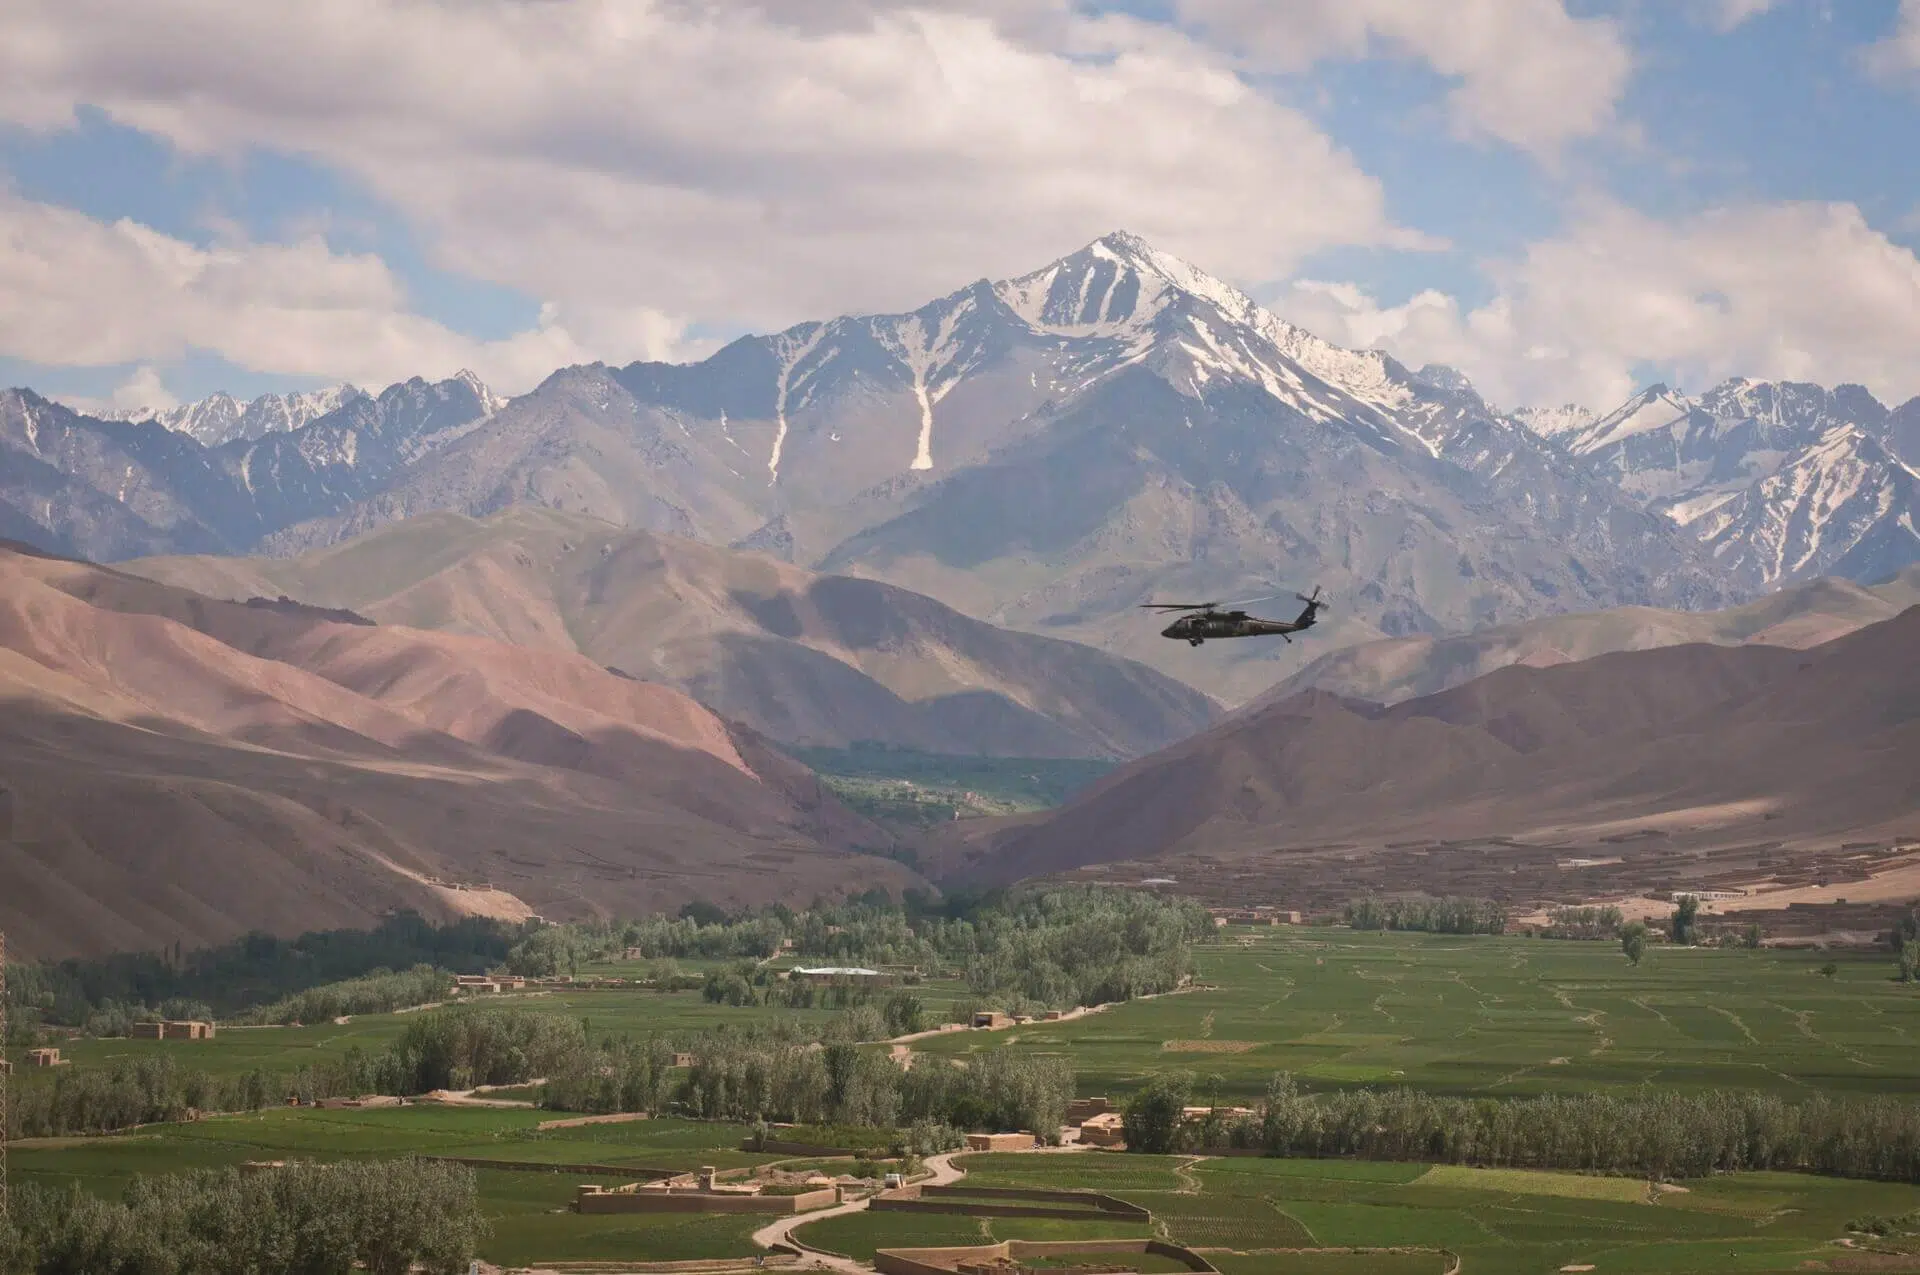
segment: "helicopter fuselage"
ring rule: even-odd
[[[1161,636],[1197,645],[1206,640],[1262,636],[1283,636],[1312,627],[1316,619],[1310,609],[1294,621],[1273,620],[1250,616],[1243,611],[1223,612],[1204,612],[1183,616],[1163,630]]]

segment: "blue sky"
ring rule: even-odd
[[[466,364],[511,393],[571,360],[696,356],[729,335],[847,311],[907,307],[976,278],[1034,268],[1108,229],[1124,226],[1232,281],[1329,339],[1460,365],[1502,403],[1603,401],[1656,374],[1695,390],[1725,374],[1861,381],[1893,401],[1920,390],[1920,3],[1891,0],[1463,0],[1448,23],[1424,0],[1146,0],[1097,10],[1059,0],[821,0],[812,26],[783,25],[749,0],[713,0],[701,22],[587,1],[407,6],[352,0],[330,21],[226,0],[175,0],[147,6],[22,0],[32,38],[1,54],[0,143],[0,307],[0,379],[97,406],[448,374]]]

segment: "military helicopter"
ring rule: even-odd
[[[1222,611],[1221,607],[1239,607],[1284,596],[1280,594],[1228,603],[1177,604],[1167,603],[1141,604],[1143,609],[1195,612],[1178,618],[1162,632],[1161,636],[1172,639],[1183,639],[1196,647],[1208,639],[1279,635],[1291,644],[1291,633],[1306,630],[1316,623],[1318,611],[1329,605],[1320,599],[1320,587],[1316,585],[1311,595],[1294,594],[1307,605],[1293,621],[1262,619],[1237,609]]]

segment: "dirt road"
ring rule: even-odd
[[[872,1275],[868,1264],[813,1249],[793,1236],[793,1232],[799,1227],[822,1219],[865,1210],[870,1202],[866,1197],[827,1209],[782,1217],[751,1235],[754,1243],[763,1248],[784,1245],[800,1252],[804,1260],[818,1268],[839,1271],[849,1275]],[[953,1162],[960,1151],[927,1157],[925,1163],[932,1176],[922,1180],[924,1184],[945,1185],[961,1179],[966,1171]]]

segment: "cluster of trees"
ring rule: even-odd
[[[498,966],[527,928],[478,917],[438,926],[411,912],[390,917],[373,930],[314,931],[288,941],[257,932],[213,948],[184,953],[178,944],[164,952],[119,954],[101,959],[10,965],[8,971],[9,1020],[25,1024],[40,1023],[87,1029],[101,1035],[124,1034],[127,1023],[156,1017],[213,1018],[280,1001],[311,988],[424,965],[458,973],[477,973]]]
[[[1637,967],[1643,958],[1650,939],[1651,931],[1643,921],[1636,920],[1623,927],[1620,934],[1622,949],[1631,964]]]
[[[147,1124],[185,1119],[190,1112],[255,1110],[284,1101],[290,1081],[259,1069],[231,1076],[181,1068],[169,1056],[161,1055],[101,1068],[61,1067],[47,1083],[14,1085],[8,1112],[8,1136],[12,1138],[107,1132]]]
[[[1190,900],[1092,887],[1068,887],[1017,893],[979,911],[972,919],[947,922],[935,928],[935,940],[950,959],[964,958],[968,990],[979,996],[1019,997],[1030,1006],[1063,1007],[1109,1003],[1172,990],[1192,973],[1192,945],[1211,938],[1215,930],[1206,908]]]
[[[1699,899],[1691,894],[1681,894],[1676,900],[1676,907],[1669,919],[1669,935],[1674,944],[1683,945],[1693,945],[1699,939]]]
[[[924,1056],[906,1070],[884,1055],[839,1042],[820,1047],[788,1041],[716,1034],[695,1046],[693,1064],[677,1099],[688,1114],[699,1118],[744,1121],[758,1120],[880,1128],[919,1125],[995,1131],[1030,1130],[1043,1137],[1055,1137],[1075,1092],[1075,1073],[1065,1060],[998,1050],[975,1056],[965,1065]]]
[[[1896,954],[1899,981],[1907,983],[1920,982],[1920,906],[1910,910],[1907,916],[1900,919],[1887,937]]]
[[[1447,1097],[1406,1089],[1305,1093],[1285,1074],[1275,1077],[1263,1102],[1251,1117],[1182,1122],[1178,1116],[1191,1091],[1191,1076],[1162,1076],[1134,1095],[1123,1110],[1130,1150],[1177,1151],[1202,1146],[1257,1148],[1274,1155],[1419,1161],[1689,1178],[1719,1171],[1766,1170],[1806,1171],[1837,1176],[1920,1183],[1920,1102],[1881,1096],[1814,1097],[1794,1102],[1763,1093],[1739,1091],[1645,1092],[1624,1096],[1593,1094],[1504,1099]]]
[[[702,986],[703,998],[711,1003],[733,1006],[766,1006],[790,1009],[822,1009],[845,1010],[882,1002],[882,1012],[896,1027],[891,1036],[922,1030],[928,1025],[922,1004],[911,991],[897,991],[882,997],[881,991],[862,978],[838,978],[824,982],[780,977],[780,971],[765,965],[744,964],[712,972]],[[917,983],[919,979],[908,977],[907,983]]]
[[[286,941],[259,933],[204,951],[147,953],[9,968],[10,1044],[30,1043],[39,1024],[75,1027],[97,1036],[127,1035],[134,1023],[159,1017],[213,1019],[252,1024],[322,1021],[339,1015],[383,1012],[436,999],[452,975],[502,968],[527,977],[577,974],[583,964],[634,955],[652,961],[659,986],[701,988],[725,1003],[839,1008],[861,1001],[853,990],[772,985],[759,965],[791,942],[798,957],[816,961],[964,970],[972,992],[1035,1008],[1101,1003],[1171,989],[1190,972],[1190,946],[1213,933],[1204,909],[1190,902],[1088,886],[935,901],[916,895],[897,903],[880,891],[798,913],[778,905],[732,914],[703,903],[688,904],[677,916],[608,923],[511,925],[478,917],[438,926],[410,913],[391,918],[373,931],[325,930]],[[675,958],[732,958],[744,964],[714,981],[679,973]]]
[[[1345,909],[1344,919],[1349,927],[1358,930],[1400,930],[1452,934],[1501,934],[1506,930],[1507,914],[1503,905],[1488,899],[1458,898],[1410,898],[1382,899],[1370,897],[1350,902]]]
[[[1623,924],[1623,915],[1619,907],[1609,905],[1598,907],[1559,907],[1548,911],[1549,924],[1540,932],[1543,938],[1584,940],[1616,938]]]
[[[519,1009],[461,1007],[427,1012],[411,1019],[398,1039],[381,1052],[372,1054],[351,1048],[331,1074],[316,1068],[324,1077],[320,1085],[331,1093],[416,1095],[442,1089],[463,1090],[483,1085],[513,1085],[549,1075],[587,1052],[588,1038],[583,1021],[568,1015]]]
[[[340,1016],[382,1013],[429,1004],[449,994],[453,975],[430,965],[419,965],[402,972],[379,970],[365,976],[308,989],[281,1000],[232,1015],[227,1021],[241,1025],[302,1024],[329,1021]]]
[[[627,954],[652,960],[680,958],[733,959],[742,964],[714,975],[706,985],[709,998],[727,1004],[841,1005],[858,1003],[854,991],[776,985],[758,964],[780,952],[789,940],[797,958],[821,963],[962,969],[975,995],[1013,1000],[1034,1008],[1102,1003],[1173,988],[1191,971],[1191,945],[1213,934],[1205,909],[1190,901],[1095,887],[1063,887],[933,903],[917,896],[897,904],[880,892],[799,913],[777,906],[728,915],[706,905],[689,904],[677,917],[549,927],[522,937],[507,958],[508,969],[531,976],[576,971],[584,963]]]
[[[102,1272],[137,1272],[141,1275],[253,1275],[257,1272],[327,1273],[361,1269],[372,1275],[453,1275],[466,1269],[488,1227],[478,1207],[473,1173],[464,1167],[425,1161],[353,1161],[322,1165],[295,1165],[251,1175],[229,1169],[135,1178],[117,1202],[73,1188],[61,1192],[29,1185],[15,1188],[10,1222],[0,1217],[0,1271],[55,1275],[98,1275]]]

